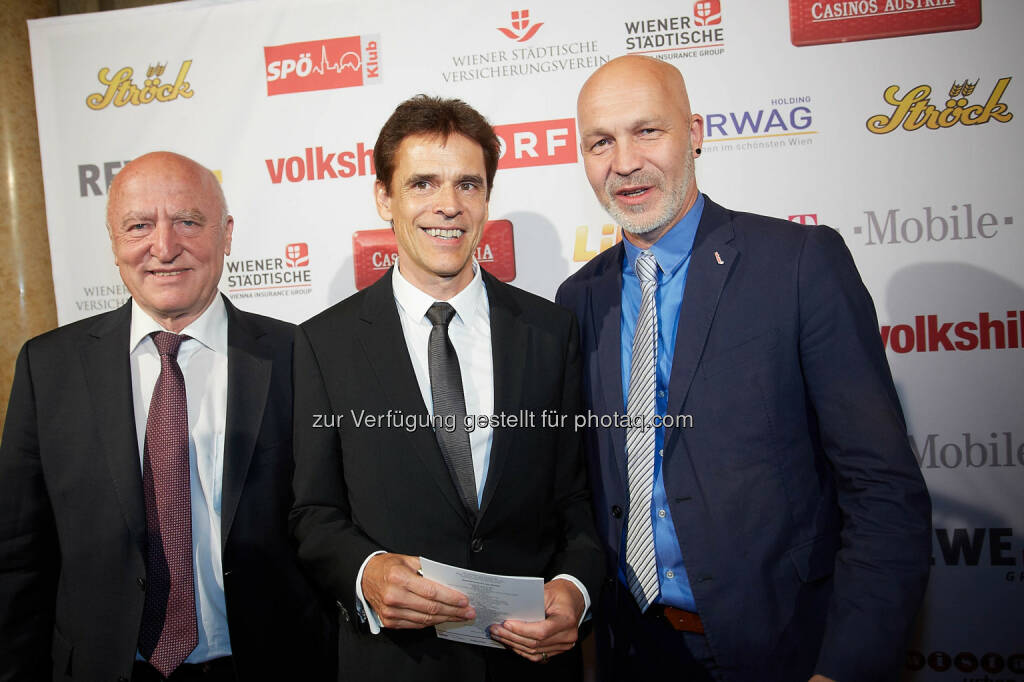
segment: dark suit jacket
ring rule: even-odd
[[[663,474],[677,536],[710,647],[729,680],[805,680],[815,671],[845,682],[895,679],[910,626],[922,597],[929,568],[930,500],[909,446],[904,421],[880,339],[872,301],[839,234],[828,227],[805,227],[779,220],[729,211],[707,199],[694,242],[680,315],[669,390],[668,414],[691,414],[693,428],[666,429]],[[621,264],[625,248],[620,244],[595,258],[560,287],[556,300],[575,311],[581,323],[585,404],[596,413],[624,413],[620,363]],[[585,433],[598,528],[607,549],[609,575],[615,575],[627,504],[624,430],[598,429]],[[610,589],[626,589],[611,580]]]
[[[114,680],[131,677],[144,600],[145,511],[132,396],[128,348],[131,302],[117,310],[65,326],[28,341],[19,355],[0,453],[0,680]],[[291,354],[294,325],[240,311],[225,300],[228,316],[228,385],[222,504],[222,553],[227,613],[233,656],[240,679],[322,679],[330,675],[325,645],[329,636],[323,612],[299,569],[286,525],[291,499]]]
[[[603,573],[602,556],[593,525],[583,459],[570,415],[566,428],[540,428],[542,409],[573,415],[579,410],[579,359],[577,326],[570,312],[495,279],[484,272],[491,317],[495,414],[534,411],[538,420],[535,428],[496,428],[478,522],[470,523],[431,429],[375,428],[355,425],[352,412],[378,415],[393,410],[405,415],[427,415],[403,335],[389,275],[301,325],[296,335],[295,504],[291,518],[301,557],[317,581],[351,616],[351,624],[342,623],[339,655],[342,680],[469,680],[525,678],[572,679],[580,670],[577,650],[553,658],[548,665],[535,665],[510,652],[439,640],[432,628],[411,631],[385,630],[377,636],[356,625],[355,593],[357,572],[368,555],[379,550],[415,555],[484,572],[550,578],[562,573],[574,575],[595,595]],[[328,428],[314,426],[326,414]]]

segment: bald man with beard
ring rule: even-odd
[[[132,298],[117,310],[72,323],[28,341],[19,354],[0,452],[0,680],[319,680],[333,677],[331,628],[297,562],[287,530],[291,475],[292,325],[238,310],[217,291],[225,255],[230,252],[234,223],[215,175],[191,159],[166,151],[144,155],[125,166],[109,188],[107,226],[115,263]]]
[[[608,575],[596,626],[602,672],[612,679],[853,682],[896,679],[911,625],[927,584],[930,548],[930,501],[909,445],[904,420],[879,335],[873,303],[838,232],[726,209],[698,191],[694,171],[703,140],[703,118],[691,111],[685,83],[678,69],[658,59],[627,55],[604,64],[585,83],[578,97],[578,125],[585,171],[597,198],[623,229],[624,242],[596,257],[561,285],[556,300],[574,311],[580,323],[586,408],[596,414],[629,414],[636,428],[592,428],[584,434],[598,530],[606,549]]]

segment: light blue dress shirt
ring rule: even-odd
[[[677,327],[694,239],[704,205],[704,197],[700,193],[695,203],[679,222],[666,232],[648,251],[654,255],[658,264],[658,284],[656,302],[658,321],[657,371],[655,412],[659,415],[666,415]],[[655,478],[651,506],[652,524],[659,579],[660,595],[654,602],[691,611],[697,611],[668,503],[662,471],[662,458],[664,443],[664,428],[657,428],[655,435]],[[641,289],[634,265],[642,250],[624,239],[625,255],[623,270],[621,325],[621,364],[624,414],[628,397],[633,337],[641,302]],[[625,585],[625,524],[620,554],[619,578]]]

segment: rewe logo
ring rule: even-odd
[[[309,252],[307,243],[295,243],[286,245],[286,258],[285,263],[287,267],[304,267],[309,265]]]
[[[523,10],[515,10],[511,12],[512,28],[499,27],[498,30],[507,37],[518,42],[525,42],[534,37],[543,24],[543,22],[536,23],[530,26],[529,12],[528,8]]]
[[[693,9],[695,26],[704,26],[720,24],[722,20],[720,0],[698,0],[694,5]]]

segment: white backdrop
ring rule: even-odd
[[[490,208],[493,224],[479,258],[504,279],[549,298],[563,279],[618,236],[587,186],[576,147],[575,96],[586,75],[606,60],[632,50],[668,59],[686,75],[694,110],[706,118],[706,141],[697,168],[700,189],[730,208],[831,225],[842,233],[874,298],[890,360],[934,505],[933,570],[920,630],[907,653],[908,680],[1024,680],[1024,416],[1024,303],[1022,170],[1019,85],[1012,80],[1024,63],[1018,32],[1024,24],[1024,2],[981,0],[860,0],[849,2],[725,0],[560,2],[535,0],[528,6],[451,0],[421,6],[398,2],[242,0],[235,2],[190,2],[29,22],[58,320],[65,323],[116,307],[125,299],[103,226],[106,185],[124,162],[147,151],[170,148],[219,171],[237,228],[221,287],[240,307],[298,322],[343,298],[387,267],[393,249],[373,206],[370,152],[381,125],[397,103],[418,92],[461,97],[488,116],[506,144]]]

